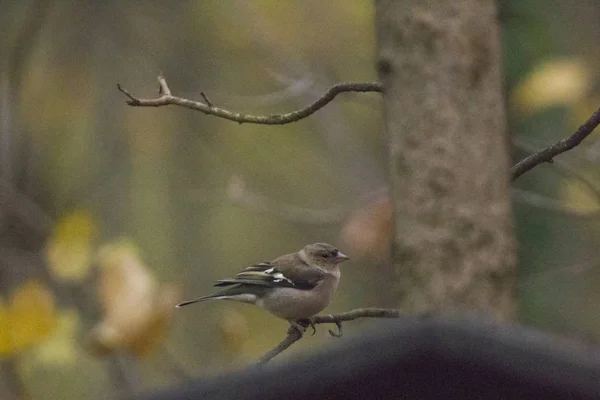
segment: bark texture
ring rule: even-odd
[[[515,245],[509,194],[508,161],[500,66],[500,42],[495,3],[491,0],[433,1],[407,0],[403,1],[379,0],[376,6],[379,53],[378,69],[384,88],[385,127],[388,133],[390,153],[390,182],[396,215],[393,258],[398,303],[409,312],[488,311],[501,319],[511,318],[515,308]]]

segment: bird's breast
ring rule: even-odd
[[[312,290],[301,290],[294,288],[280,288],[272,291],[261,299],[257,301],[257,304],[278,317],[288,320],[294,320],[312,317],[328,306],[337,285],[337,279],[325,279],[317,284]]]

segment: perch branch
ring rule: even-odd
[[[397,318],[402,315],[401,311],[396,309],[372,308],[359,308],[341,314],[317,316],[313,317],[311,321],[303,321],[300,323],[307,328],[311,322],[314,324],[332,323],[337,325],[338,329],[338,333],[329,330],[330,335],[334,337],[340,337],[342,334],[342,322],[354,320],[360,318]],[[298,329],[291,327],[288,331],[286,338],[275,347],[260,358],[257,364],[261,365],[265,364],[288,348],[294,343],[302,338],[302,334]]]
[[[560,154],[570,150],[579,145],[583,140],[589,136],[600,123],[600,108],[592,114],[593,115],[568,138],[559,140],[558,142],[535,153],[521,160],[510,169],[511,180],[515,180],[523,174],[540,164],[546,162],[552,163],[554,157]]]
[[[333,86],[322,96],[311,104],[301,109],[287,113],[262,116],[250,115],[232,111],[214,106],[208,99],[205,93],[201,93],[205,103],[191,100],[172,95],[164,77],[161,74],[158,78],[159,86],[159,97],[151,99],[144,99],[134,96],[130,93],[121,85],[117,83],[117,87],[128,99],[127,104],[131,106],[142,107],[157,107],[171,105],[176,105],[203,112],[208,115],[212,115],[239,123],[247,123],[271,125],[282,125],[298,121],[316,112],[334,99],[339,94],[345,92],[383,92],[383,88],[382,84],[375,82],[359,83],[361,82],[352,82],[337,84]]]

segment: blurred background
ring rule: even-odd
[[[312,102],[336,82],[377,80],[374,5],[368,1],[290,2],[257,1],[89,2],[33,0],[18,2],[0,1],[0,356],[0,399],[98,399],[124,396],[247,365],[283,339],[288,324],[246,304],[215,302],[177,310],[173,306],[181,300],[209,293],[214,280],[233,275],[251,263],[265,261],[317,241],[331,242],[353,258],[343,265],[343,278],[329,313],[370,306],[394,307],[386,293],[391,277],[387,265],[391,212],[386,190],[387,149],[382,127],[379,94],[344,94],[309,118],[284,126],[241,125],[177,107],[131,108],[116,87],[117,82],[139,97],[157,97],[157,75],[163,72],[174,95],[202,101],[202,91],[215,106],[258,115],[291,111]],[[600,319],[596,318],[599,291],[600,142],[595,134],[582,146],[524,175],[512,185],[520,248],[520,317],[522,323],[588,340],[600,339]],[[506,99],[511,148],[516,159],[569,135],[600,105],[598,44],[600,7],[596,1],[512,0],[501,2],[500,19],[503,28]],[[273,362],[314,352],[334,341],[322,327],[315,335],[296,344]],[[346,336],[357,335],[373,322],[357,321],[345,325]]]

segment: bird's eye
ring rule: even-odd
[[[319,255],[323,258],[329,258],[330,256],[331,255],[327,252],[324,252]]]

